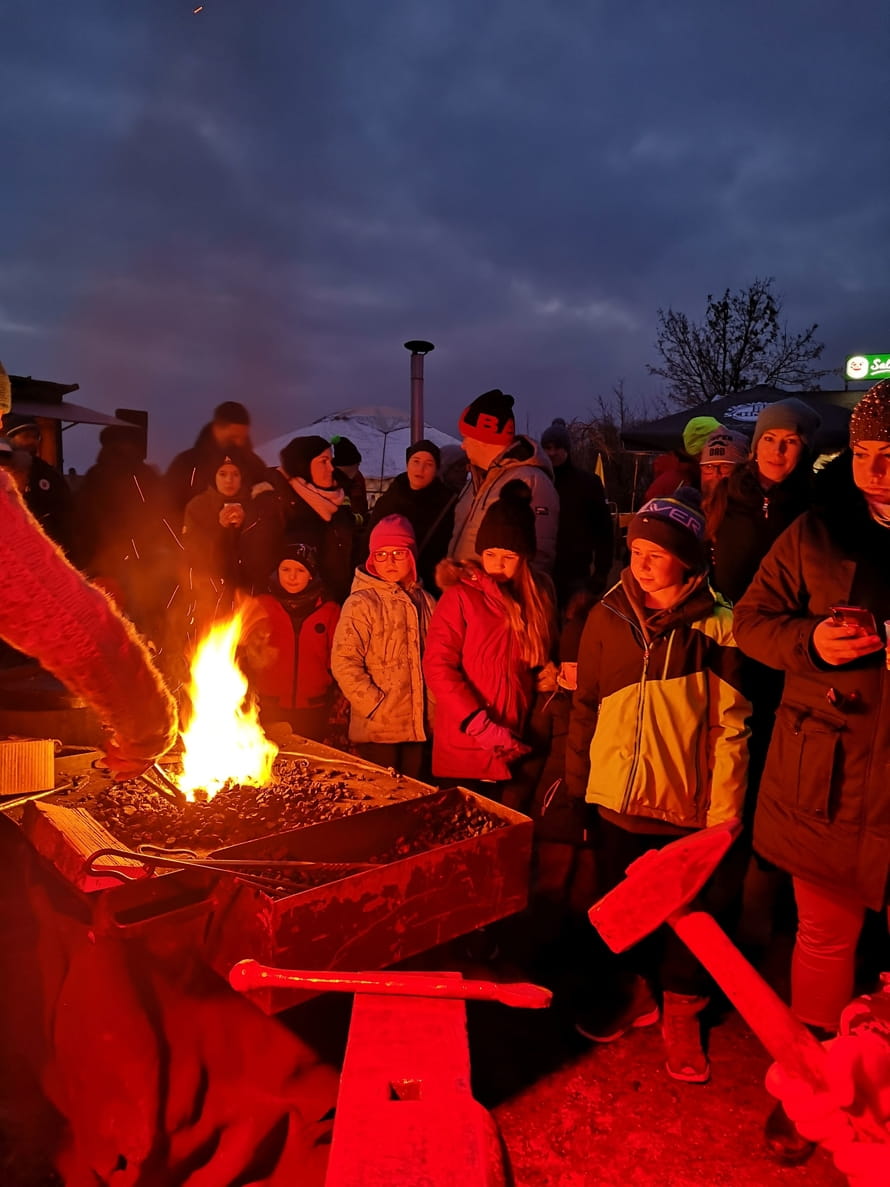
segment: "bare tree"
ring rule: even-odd
[[[660,366],[648,366],[648,372],[667,380],[669,397],[686,408],[758,385],[818,388],[818,381],[831,372],[814,367],[825,346],[814,339],[817,323],[794,335],[781,320],[782,300],[771,291],[775,278],[755,279],[748,287],[732,294],[728,288],[720,299],[708,294],[704,322],[696,323],[680,312],[659,309],[656,346],[662,361]]]

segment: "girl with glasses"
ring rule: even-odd
[[[420,658],[435,601],[417,579],[415,535],[407,519],[394,515],[383,518],[371,531],[368,561],[356,569],[352,589],[343,606],[334,637],[332,660],[332,672],[350,706],[349,739],[366,759],[415,778],[422,774],[428,729],[428,708]]]

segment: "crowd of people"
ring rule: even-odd
[[[143,633],[174,690],[191,643],[211,621],[248,599],[254,607],[241,658],[266,722],[285,721],[296,733],[349,746],[376,763],[422,779],[464,785],[535,815],[542,843],[594,854],[596,894],[608,892],[634,858],[696,830],[731,823],[739,837],[701,894],[706,906],[732,930],[747,908],[767,923],[778,880],[790,874],[799,919],[791,969],[791,1008],[823,1038],[835,1033],[854,986],[856,949],[866,912],[886,910],[890,851],[890,651],[890,381],[864,395],[851,415],[849,448],[814,471],[819,415],[794,397],[764,406],[750,440],[706,417],[690,421],[681,450],[668,457],[618,548],[601,481],[572,464],[572,438],[563,421],[554,421],[538,443],[516,431],[513,398],[496,388],[473,399],[458,420],[466,464],[463,480],[444,479],[440,449],[424,439],[407,448],[405,470],[369,510],[356,447],[344,438],[295,437],[270,469],[252,451],[248,410],[228,401],[162,477],[147,464],[136,433],[118,427],[103,430],[101,454],[73,498],[61,494],[53,507],[32,450],[36,426],[7,416],[3,458],[36,518],[91,578],[107,590]],[[590,934],[582,961],[590,973],[577,1010],[577,1029],[591,1041],[608,1042],[661,1019],[668,1073],[677,1080],[701,1084],[711,1075],[700,1026],[711,991],[705,972],[670,932],[615,959]],[[772,1149],[790,1162],[811,1152],[778,1104],[767,1126]]]

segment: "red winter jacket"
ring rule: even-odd
[[[340,611],[338,604],[319,596],[316,606],[301,624],[296,638],[292,620],[277,599],[270,595],[263,595],[256,599],[266,620],[259,630],[269,632],[262,642],[278,654],[270,666],[257,669],[255,683],[260,696],[276,697],[282,709],[298,709],[319,707],[334,684],[331,672],[331,646]]]
[[[500,757],[463,732],[461,725],[479,709],[484,709],[492,719],[521,738],[532,702],[534,686],[533,672],[520,655],[516,637],[507,623],[500,586],[474,562],[443,561],[436,570],[436,580],[444,592],[434,611],[427,634],[423,663],[424,674],[435,705],[433,733],[433,772],[437,777],[493,780],[497,781],[511,779],[510,767]]]

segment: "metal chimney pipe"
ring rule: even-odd
[[[424,382],[424,356],[433,350],[434,346],[431,342],[420,340],[411,340],[404,343],[405,348],[411,352],[410,372],[411,380],[410,427],[411,444],[424,437],[424,404],[423,400]]]

